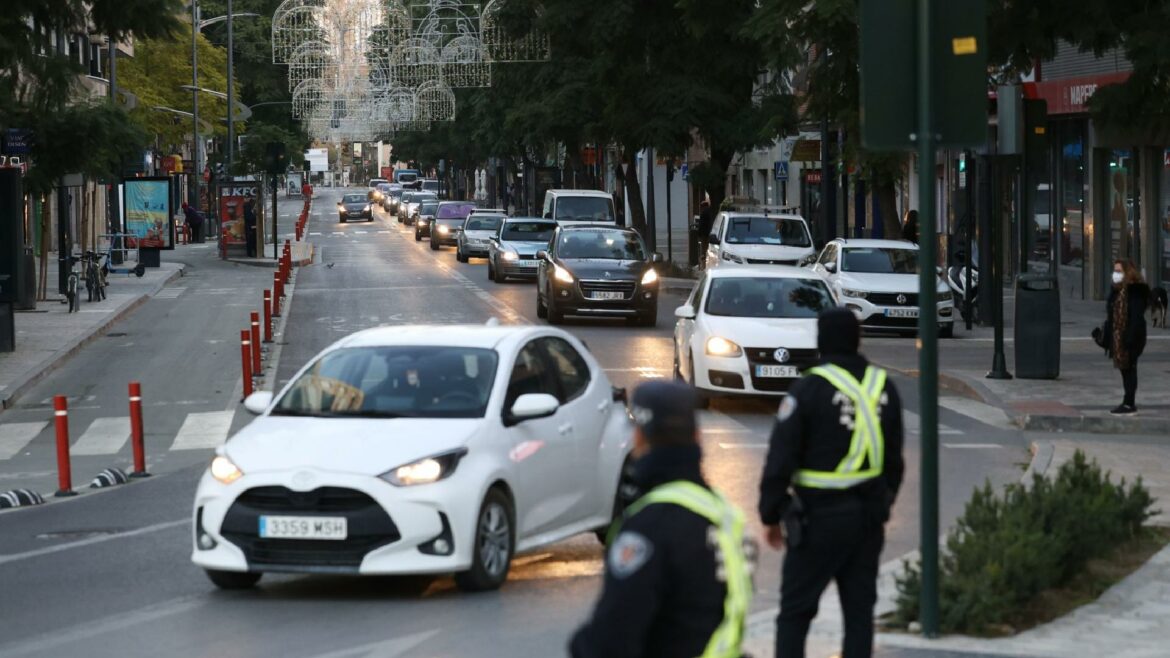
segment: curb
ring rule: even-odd
[[[940,371],[938,375],[939,388],[988,405],[1003,408],[1002,402],[993,394],[980,384],[970,381],[965,378]],[[899,368],[882,363],[874,358],[873,362],[883,368],[913,378],[918,378],[920,371],[916,369]],[[1019,424],[1019,418],[1012,417],[1013,422]]]
[[[0,403],[0,411],[11,408],[22,395],[49,375],[61,367],[83,348],[105,333],[110,327],[123,319],[155,295],[164,287],[175,280],[184,276],[187,264],[177,263],[178,268],[148,292],[126,302],[112,312],[109,317],[88,334],[77,338],[51,356],[37,371],[18,379],[1,394]]]
[[[1032,441],[1029,446],[1032,457],[1028,466],[1021,478],[1021,483],[1026,485],[1031,482],[1035,475],[1044,476],[1052,464],[1054,452],[1054,444],[1050,441]]]
[[[1069,416],[1029,414],[1022,417],[1021,425],[1024,430],[1052,432],[1076,432],[1112,435],[1122,434],[1135,435],[1170,435],[1170,418],[1115,417],[1111,416],[1089,416],[1083,415]]]
[[[234,264],[252,267],[262,267],[271,268],[276,264],[277,260],[253,258],[255,259],[243,259],[227,258],[226,261]],[[304,266],[312,264],[315,250],[314,243],[302,241],[302,244],[307,244],[309,248],[309,252],[307,258],[292,261],[292,266]]]

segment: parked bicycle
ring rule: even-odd
[[[81,257],[87,293],[89,302],[101,301],[106,298],[105,289],[107,285],[106,276],[107,267],[102,263],[103,257],[92,251],[86,251]]]
[[[79,310],[80,302],[78,295],[78,291],[80,286],[81,272],[77,266],[82,261],[80,257],[70,255],[69,258],[70,271],[66,279],[65,294],[69,307],[68,312],[72,313]]]

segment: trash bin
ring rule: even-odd
[[[1058,280],[1051,274],[1021,274],[1016,280],[1015,312],[1014,316],[1015,362],[1016,377],[1028,379],[1055,379],[1059,376],[1061,343],[1061,309]]]
[[[17,292],[16,310],[36,310],[36,271],[35,258],[31,247],[26,247],[23,252],[21,265],[23,273],[19,281],[19,288]]]

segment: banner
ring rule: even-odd
[[[224,183],[219,185],[219,217],[221,224],[223,244],[245,244],[245,211],[247,203],[251,201],[255,203],[251,212],[258,213],[260,183],[256,181],[239,181],[230,183]]]
[[[174,234],[173,209],[171,205],[169,178],[133,178],[123,181],[123,201],[125,212],[125,230],[130,236],[127,240],[127,247],[134,248],[174,249]]]

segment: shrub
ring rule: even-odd
[[[946,540],[939,571],[940,602],[939,623],[941,632],[982,634],[1009,621],[1024,605],[1044,590],[1065,584],[1092,559],[1101,557],[1117,544],[1136,537],[1152,513],[1153,500],[1139,479],[1128,487],[1124,479],[1116,484],[1079,450],[1072,460],[1062,465],[1053,480],[1036,474],[1030,486],[1010,484],[997,496],[989,483],[976,490]],[[902,626],[919,618],[920,563],[905,562],[897,581],[898,597],[893,622]]]

